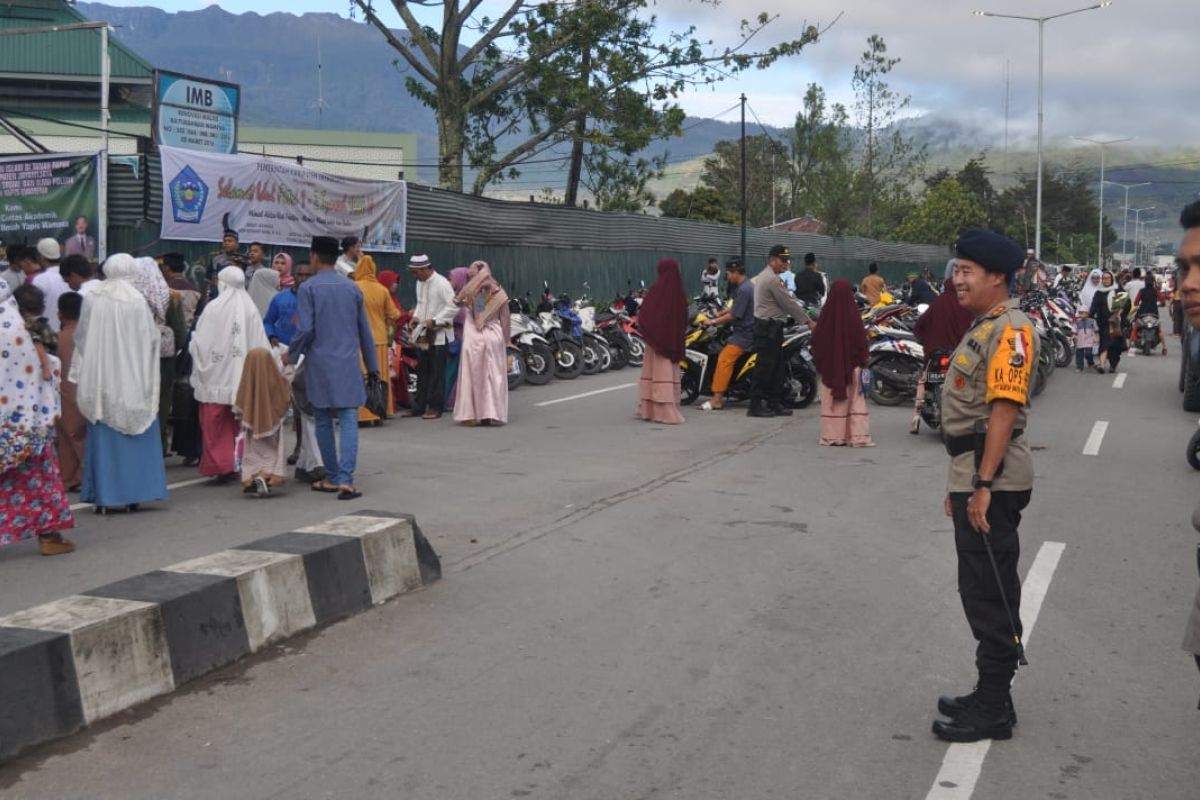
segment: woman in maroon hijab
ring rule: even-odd
[[[638,417],[644,420],[668,424],[679,424],[685,421],[680,410],[680,363],[684,357],[684,341],[687,324],[687,300],[678,263],[674,259],[664,258],[657,265],[658,277],[647,293],[639,309],[638,326],[647,347],[639,383],[639,398]]]
[[[949,352],[954,351],[974,321],[974,316],[958,302],[952,279],[946,279],[942,293],[917,320],[914,332],[925,354],[926,364],[936,351]],[[918,435],[921,421],[920,411],[924,403],[926,387],[926,370],[922,369],[918,382],[913,417],[910,423],[910,433]]]
[[[848,281],[840,279],[832,284],[812,337],[812,352],[821,380],[820,388],[821,411],[820,445],[832,446],[874,447],[869,431],[868,409],[861,382],[861,372],[868,359],[868,343],[862,320],[854,300],[854,292]]]

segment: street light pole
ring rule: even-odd
[[[1044,45],[1043,29],[1046,22],[1063,17],[1112,6],[1111,0],[1107,0],[1090,6],[1043,17],[1036,17],[980,11],[972,12],[977,16],[1016,19],[1038,23],[1038,116],[1036,213],[1035,234],[1035,257],[1041,259],[1043,172],[1043,127],[1044,113],[1043,109]]]
[[[1123,251],[1127,246],[1128,240],[1127,236],[1128,232],[1128,217],[1129,209],[1128,202],[1130,189],[1148,185],[1152,182],[1144,182],[1132,184],[1123,184],[1118,182],[1108,181],[1104,182],[1121,187],[1125,189],[1123,233],[1122,234],[1122,243]]]
[[[1140,242],[1140,235],[1138,231],[1138,227],[1140,224],[1140,213],[1144,211],[1154,210],[1155,206],[1149,206],[1143,208],[1131,209],[1135,214],[1135,240],[1134,265],[1136,266],[1139,260]]]
[[[1100,152],[1099,212],[1098,231],[1098,245],[1097,266],[1103,268],[1104,189],[1105,158],[1106,146],[1118,143],[1132,141],[1132,137],[1104,140],[1094,139],[1083,137],[1072,137],[1079,141],[1090,143],[1099,146]]]

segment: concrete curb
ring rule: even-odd
[[[411,516],[386,512],[363,511],[120,581],[0,618],[0,762],[30,746],[64,736],[149,699],[171,692],[186,682],[296,634],[358,612],[441,578],[440,561]]]

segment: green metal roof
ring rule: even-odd
[[[325,146],[375,148],[403,148],[405,160],[411,161],[417,155],[417,137],[413,134],[299,129],[241,126],[239,130],[239,145],[243,151],[253,153],[262,145]],[[33,136],[82,136],[96,135],[98,126],[98,110],[90,107],[49,105],[28,109],[7,108],[0,104],[0,111],[11,121]],[[124,106],[112,108],[109,128],[116,134],[150,136],[150,109]]]
[[[100,68],[99,48],[100,34],[96,29],[53,33],[31,34],[0,37],[0,77],[24,77],[41,76],[63,80],[98,80]],[[74,8],[61,0],[4,0],[0,5],[0,28],[29,28],[89,21]],[[110,34],[111,76],[116,81],[152,82],[153,67]]]

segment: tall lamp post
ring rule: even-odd
[[[1073,137],[1075,140],[1097,145],[1100,150],[1099,208],[1097,266],[1103,269],[1103,256],[1104,198],[1105,149],[1107,145],[1131,141],[1133,137],[1103,140],[1080,137]]]
[[[1126,184],[1110,181],[1104,181],[1107,183],[1124,188],[1125,192],[1124,213],[1124,220],[1122,238],[1122,245],[1123,249],[1127,248],[1128,238],[1127,239],[1128,229],[1128,218],[1129,208],[1128,201],[1130,189],[1149,185],[1153,182],[1144,182],[1132,184]]]
[[[1089,6],[1044,17],[1025,16],[981,11],[972,12],[977,16],[1013,19],[1036,22],[1038,26],[1038,103],[1037,168],[1036,211],[1035,236],[1035,256],[1041,259],[1042,219],[1043,153],[1043,120],[1044,116],[1043,91],[1044,59],[1044,23],[1059,18],[1107,7],[1113,4],[1110,0]]]
[[[1155,206],[1142,207],[1144,208],[1129,209],[1135,213],[1135,237],[1134,266],[1136,266],[1139,258],[1140,244],[1140,236],[1138,227],[1140,223],[1140,213],[1144,211],[1149,211],[1155,208]]]

